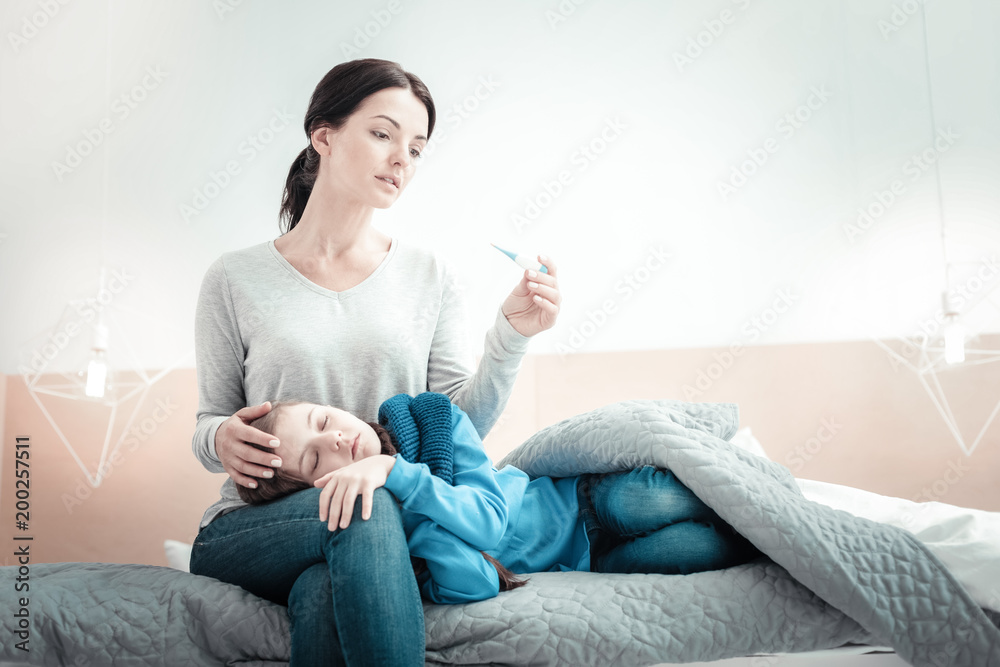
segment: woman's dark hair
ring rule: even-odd
[[[265,503],[285,496],[297,491],[313,488],[310,483],[292,478],[281,468],[272,468],[274,475],[270,478],[261,478],[257,480],[257,488],[250,488],[237,484],[237,491],[242,501],[253,505]],[[270,411],[264,415],[250,422],[249,426],[274,436],[276,423],[282,409],[308,402],[300,400],[273,401]],[[500,582],[499,591],[510,590],[525,585],[527,580],[519,577],[506,568],[498,561],[484,552],[480,551],[483,556],[498,572]],[[375,432],[381,442],[381,453],[390,456],[395,455],[398,450],[389,432],[376,422],[366,422]],[[414,571],[418,574],[427,568],[422,559],[410,558],[414,563]],[[255,443],[247,443],[264,451],[271,451],[271,448]]]
[[[322,127],[339,130],[367,97],[386,88],[395,87],[409,90],[425,105],[428,115],[428,126],[426,135],[429,140],[434,128],[436,115],[433,101],[428,89],[419,77],[403,70],[397,62],[368,58],[341,63],[329,71],[318,84],[310,99],[304,122],[304,128],[309,143],[292,164],[287,177],[279,218],[279,226],[288,225],[284,232],[291,231],[300,220],[318,174],[320,159],[311,142],[312,132]]]

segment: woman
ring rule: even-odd
[[[222,255],[206,272],[198,301],[195,332],[200,404],[192,448],[209,471],[229,473],[219,500],[205,512],[192,552],[191,571],[229,582],[289,607],[292,666],[327,664],[415,665],[424,663],[423,616],[397,504],[384,489],[373,495],[370,521],[331,531],[317,513],[319,489],[302,491],[265,506],[247,506],[238,496],[236,484],[253,488],[284,456],[280,442],[247,424],[270,409],[269,399],[292,395],[325,404],[335,403],[371,419],[382,401],[399,392],[441,391],[468,413],[478,433],[485,436],[505,406],[529,338],[553,325],[561,302],[553,262],[545,259],[549,274],[526,273],[501,306],[475,373],[464,341],[462,304],[452,271],[435,256],[377,231],[371,224],[373,209],[390,207],[408,185],[434,128],[435,112],[431,96],[419,78],[384,60],[364,59],[337,65],[322,79],[311,97],[304,124],[309,144],[290,167],[280,214],[288,229],[279,239]]]
[[[367,520],[373,490],[385,487],[400,502],[410,554],[426,562],[418,578],[423,595],[434,603],[455,604],[487,599],[524,583],[513,575],[558,570],[580,570],[596,572],[682,574],[725,568],[747,562],[761,554],[671,473],[648,465],[626,472],[557,478],[529,476],[511,465],[496,471],[468,417],[444,395],[428,392],[413,397],[403,394],[388,399],[380,408],[378,425],[334,407],[295,401],[278,401],[269,414],[254,421],[253,426],[279,437],[293,456],[257,489],[240,489],[246,502],[264,503],[310,485],[322,488],[318,511],[333,526],[352,526],[356,496],[363,498],[361,520]]]

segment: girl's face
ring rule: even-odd
[[[284,407],[275,422],[275,435],[280,442],[278,453],[281,457],[283,472],[291,477],[311,483],[325,474],[381,452],[381,443],[373,428],[350,413],[328,406],[307,403]]]
[[[377,208],[387,208],[395,202],[415,174],[416,160],[426,147],[427,141],[428,116],[426,107],[411,91],[391,86],[367,97],[338,131],[323,127],[312,134],[314,148],[322,155],[318,181],[333,189],[334,195],[339,198],[348,197],[361,204]],[[386,182],[384,178],[392,179],[392,184]]]

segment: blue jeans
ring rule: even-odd
[[[258,596],[288,607],[291,639],[291,667],[321,665],[424,666],[425,634],[422,603],[410,560],[397,500],[384,488],[375,489],[372,516],[366,521],[361,519],[360,497],[348,529],[329,531],[325,522],[319,520],[319,488],[300,491],[266,504],[244,507],[217,518],[197,534],[191,556],[191,572],[234,584]]]
[[[762,554],[727,524],[669,471],[646,466],[627,472],[581,476],[579,487],[581,505],[591,543],[591,570],[595,572],[683,574],[725,568],[748,562]]]

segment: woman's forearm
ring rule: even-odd
[[[448,382],[436,390],[432,385],[431,390],[447,394],[453,403],[467,413],[481,439],[485,438],[505,408],[511,394],[523,357],[527,350],[530,338],[521,335],[512,327],[498,307],[494,324],[486,334],[483,354],[475,371],[464,375],[442,370],[438,372],[437,382]]]

